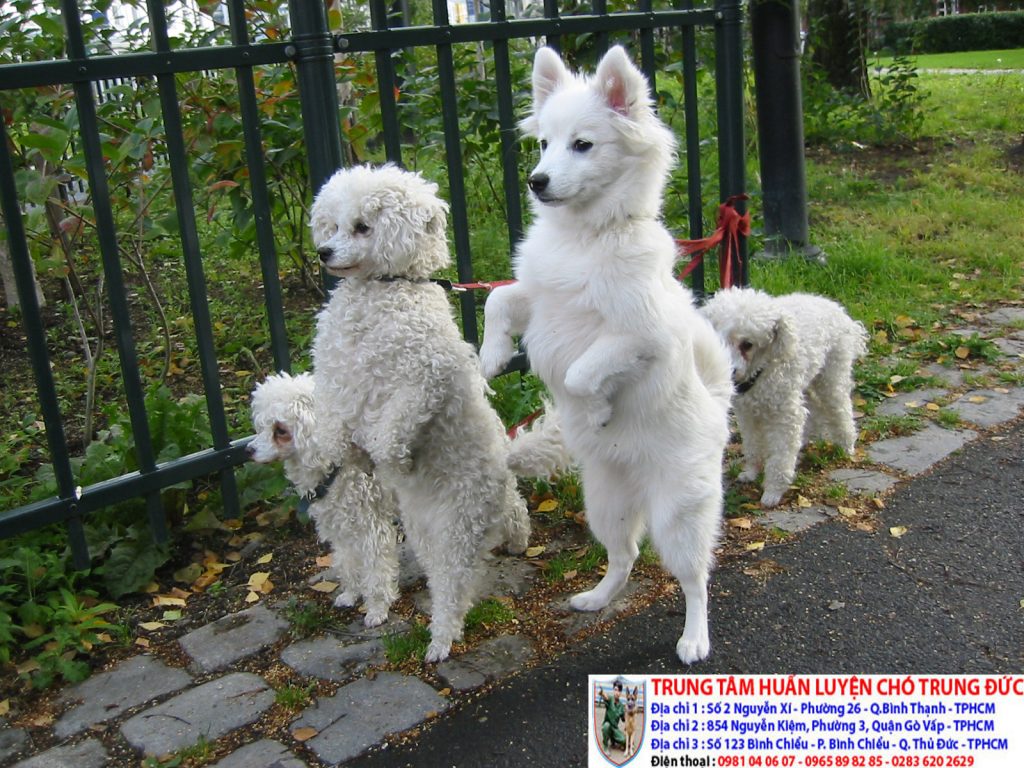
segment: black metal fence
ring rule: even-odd
[[[0,109],[14,91],[72,83],[78,134],[75,141],[83,156],[105,286],[139,470],[81,488],[66,434],[45,329],[34,289],[30,249],[23,220],[28,203],[20,197],[6,119],[0,120],[0,201],[46,439],[56,481],[56,496],[0,513],[0,539],[55,523],[66,523],[76,566],[85,567],[90,560],[82,522],[92,512],[127,499],[144,498],[153,536],[160,542],[168,537],[160,491],[176,484],[204,476],[218,475],[226,516],[237,517],[239,504],[234,468],[244,462],[248,436],[232,435],[226,414],[190,173],[190,155],[183,139],[179,76],[186,73],[233,71],[237,88],[235,108],[244,128],[244,152],[275,368],[289,370],[290,348],[285,326],[272,207],[268,197],[266,152],[253,73],[268,65],[293,66],[300,99],[310,188],[316,190],[345,160],[334,55],[362,52],[374,55],[380,118],[379,140],[389,161],[403,162],[403,133],[395,88],[400,79],[394,54],[405,49],[429,47],[436,57],[455,255],[459,280],[469,282],[475,278],[463,153],[454,47],[469,43],[485,47],[493,74],[494,104],[500,129],[502,184],[510,248],[524,231],[515,93],[524,86],[512,80],[510,43],[523,39],[559,47],[566,36],[587,36],[598,55],[617,37],[628,36],[640,65],[653,85],[658,75],[655,52],[656,35],[670,35],[679,42],[673,66],[681,70],[686,133],[681,142],[686,166],[689,237],[702,237],[703,207],[700,161],[701,134],[698,127],[696,30],[713,30],[720,200],[744,192],[742,7],[739,0],[715,0],[714,6],[694,8],[691,0],[677,0],[672,7],[656,7],[652,0],[640,0],[634,10],[608,13],[606,0],[594,0],[590,12],[561,16],[557,0],[544,0],[542,15],[509,19],[504,0],[491,0],[489,21],[452,25],[445,0],[432,0],[432,26],[396,26],[384,0],[370,0],[370,30],[332,34],[323,0],[289,0],[290,39],[251,41],[244,0],[227,1],[231,44],[187,49],[173,49],[163,0],[148,0],[151,50],[101,55],[89,53],[77,0],[61,0],[66,50],[64,58],[0,65]],[[111,207],[96,84],[128,78],[155,78],[179,234],[212,444],[202,450],[171,461],[158,462],[152,443],[115,217]],[[466,339],[477,342],[478,296],[470,292],[459,296]],[[692,275],[698,292],[704,284],[700,267]],[[745,270],[745,241],[738,255]]]

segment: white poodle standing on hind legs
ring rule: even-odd
[[[497,375],[514,353],[514,336],[522,336],[533,368],[551,391],[567,448],[580,465],[590,528],[608,551],[608,572],[597,586],[570,599],[573,609],[595,611],[605,607],[627,582],[645,529],[686,597],[686,623],[675,652],[687,664],[708,655],[707,588],[722,517],[722,458],[728,435],[728,411],[732,388],[727,354],[719,338],[694,307],[691,294],[671,276],[676,253],[674,240],[660,222],[661,197],[674,153],[674,136],[653,112],[646,81],[619,46],[611,48],[591,79],[571,74],[551,49],[538,50],[533,69],[534,109],[522,126],[541,143],[541,159],[529,177],[534,213],[533,225],[520,245],[515,263],[516,284],[494,290],[485,307],[485,338],[480,353],[484,375]]]
[[[341,279],[319,316],[313,348],[316,422],[328,456],[340,455],[350,441],[367,452],[384,487],[395,491],[406,536],[427,576],[431,600],[431,641],[425,657],[429,663],[448,657],[452,642],[461,638],[485,552],[504,535],[511,552],[522,552],[528,544],[529,518],[509,465],[509,442],[499,419],[486,398],[487,385],[480,373],[475,350],[462,339],[444,290],[429,277],[450,262],[446,236],[446,204],[436,196],[436,185],[391,165],[378,168],[358,167],[339,171],[319,190],[311,212],[312,235],[325,270]]]

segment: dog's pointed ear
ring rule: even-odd
[[[791,359],[796,351],[798,343],[796,337],[794,320],[788,312],[782,311],[774,324],[773,356],[780,359]]]
[[[596,87],[608,106],[616,112],[627,117],[633,117],[637,106],[644,103],[647,87],[646,79],[640,71],[635,67],[622,47],[617,45],[609,49],[598,65],[595,77]]]
[[[537,50],[534,61],[532,80],[533,90],[534,112],[536,113],[551,94],[564,82],[569,78],[570,74],[559,55],[552,49],[548,47],[542,47]]]

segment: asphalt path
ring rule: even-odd
[[[673,654],[683,621],[680,599],[665,599],[540,667],[526,670],[440,718],[411,745],[371,753],[346,764],[352,766],[574,766],[586,764],[589,675],[830,673],[889,674],[1022,673],[1024,666],[1024,424],[1020,421],[995,440],[986,436],[895,491],[888,499],[876,532],[857,531],[838,519],[822,523],[786,543],[768,547],[750,561],[725,564],[714,574],[711,604],[712,655],[705,662],[685,669]],[[777,563],[779,572],[767,579],[742,573],[759,559]],[[903,536],[893,537],[891,527],[907,528]]]

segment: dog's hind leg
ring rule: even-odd
[[[592,534],[607,549],[608,567],[605,576],[592,590],[576,594],[570,600],[570,607],[579,611],[596,611],[606,607],[620,590],[625,586],[639,551],[638,543],[643,531],[643,517],[637,494],[632,492],[622,476],[620,467],[591,464],[582,466],[582,479],[586,499],[587,517]]]
[[[816,402],[820,404],[817,416],[822,426],[821,435],[843,449],[847,454],[852,456],[856,440],[856,427],[854,421],[851,394],[854,384],[852,373],[852,359],[849,354],[834,353],[827,362],[825,368],[811,384],[810,389],[814,396]]]
[[[663,564],[679,581],[685,600],[685,626],[676,646],[677,655],[684,664],[691,664],[706,658],[710,651],[710,641],[708,625],[708,581],[713,562],[713,552],[719,537],[722,512],[722,498],[720,481],[709,480],[701,484],[692,484],[674,498],[654,504],[651,526],[651,539],[659,553]]]
[[[510,473],[505,486],[505,495],[504,514],[502,518],[503,538],[506,550],[511,554],[521,554],[528,548],[530,532],[530,522],[526,505],[518,490],[515,477]]]

